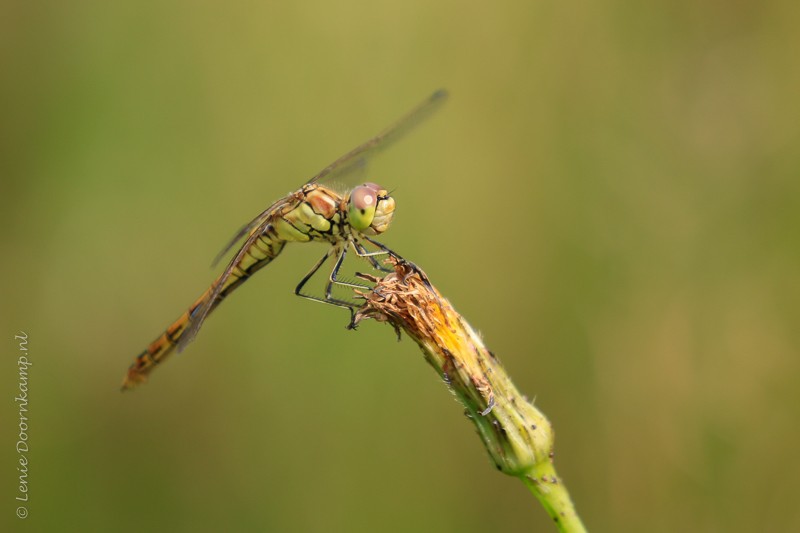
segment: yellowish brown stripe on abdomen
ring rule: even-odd
[[[147,377],[176,347],[179,341],[189,324],[190,318],[195,311],[209,298],[219,280],[218,278],[190,307],[141,353],[137,357],[129,368],[122,384],[122,389],[126,390],[146,381]],[[273,260],[281,251],[286,242],[273,239],[271,235],[267,235],[256,240],[237,266],[233,269],[224,286],[209,312],[213,311],[219,303],[251,276],[255,272]]]

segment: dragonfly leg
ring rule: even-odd
[[[359,257],[366,258],[375,269],[386,273],[393,272],[394,270],[383,265],[375,258],[378,256],[388,255],[387,250],[380,250],[373,252],[368,252],[364,246],[358,240],[354,239],[351,242],[355,252]]]
[[[327,260],[330,256],[333,250],[331,247],[325,254],[312,268],[301,280],[295,289],[295,295],[306,298],[311,299],[318,300],[318,299],[308,295],[303,294],[302,290],[305,285],[310,279],[319,269]]]
[[[382,253],[386,254],[393,258],[401,264],[409,265],[410,269],[409,275],[412,273],[417,273],[429,289],[432,289],[425,273],[416,265],[412,262],[405,259],[381,243],[370,238],[364,235],[361,235],[364,239],[380,249]]]
[[[438,294],[434,289],[424,271],[414,264],[414,263],[403,258],[393,251],[381,243],[370,238],[368,236],[362,235],[363,238],[396,260],[398,263],[408,265],[409,269],[407,273],[406,278],[412,274],[416,273],[429,291],[434,294]],[[441,301],[439,300],[437,295],[437,302],[440,308],[443,309]]]
[[[344,246],[339,250],[337,259],[333,269],[332,270],[329,277],[329,281],[326,285],[326,299],[334,299],[331,295],[332,288],[334,284],[337,285],[365,290],[371,290],[371,287],[366,285],[336,279],[347,252],[347,247]]]
[[[423,271],[412,262],[405,259],[381,243],[372,239],[365,235],[361,236],[370,243],[379,248],[380,252],[375,252],[374,254],[382,253],[388,255],[397,261],[398,263],[407,265],[410,267],[409,274],[416,272],[427,286],[432,289]]]
[[[333,284],[338,284],[357,288],[370,289],[366,286],[353,284],[337,280],[336,275],[343,261],[345,253],[337,247],[331,247],[326,253],[312,268],[303,278],[297,286],[295,290],[296,295],[309,300],[339,307],[350,310],[351,319],[347,329],[355,329],[355,313],[358,306],[350,302],[334,298],[331,293]],[[325,297],[323,298],[303,293],[303,288],[307,283],[319,270],[322,266],[335,252],[338,256],[334,268],[329,277],[329,281],[326,284]]]
[[[295,294],[300,297],[319,302],[349,309],[352,315],[354,305],[347,302],[337,300],[329,295],[330,291],[326,289],[326,295],[324,299],[317,296],[306,294],[302,292],[304,287],[311,278],[318,272],[321,267],[335,251],[335,248],[330,248],[326,253],[301,280],[295,289]]]
[[[387,247],[381,243],[372,239],[367,236],[362,234],[361,237],[365,240],[380,249],[378,252],[373,252],[372,255],[377,255],[381,254],[388,255],[400,261],[406,263],[410,263],[404,259]]]

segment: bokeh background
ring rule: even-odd
[[[220,308],[190,350],[160,368],[145,387],[123,396],[117,388],[131,359],[212,282],[209,261],[238,226],[439,87],[450,89],[451,99],[439,115],[372,163],[369,177],[393,189],[399,212],[384,242],[420,265],[502,359],[516,383],[550,417],[556,430],[556,463],[587,526],[594,531],[787,531],[800,529],[798,440],[800,413],[798,309],[800,249],[800,6],[793,1],[416,2],[135,2],[3,3],[0,18],[0,208],[2,303],[0,527],[3,531],[553,531],[549,519],[522,484],[495,471],[461,409],[409,340],[397,343],[389,327],[372,322],[346,332],[346,312],[297,299],[291,289],[324,249],[320,246],[293,246]],[[16,347],[13,334],[27,331],[32,352],[29,519],[16,519]]]

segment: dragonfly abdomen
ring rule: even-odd
[[[128,389],[146,381],[147,375],[169,355],[177,346],[196,312],[201,306],[205,305],[212,296],[220,279],[219,277],[190,307],[140,354],[136,358],[129,368],[122,385],[123,390]],[[280,239],[274,230],[268,230],[260,237],[245,251],[242,258],[234,267],[214,301],[210,306],[209,313],[225,298],[259,269],[266,265],[279,255],[285,245],[285,241]]]
[[[141,353],[135,359],[128,370],[122,384],[122,390],[126,390],[146,381],[147,375],[172,352],[189,324],[192,311],[202,304],[209,295],[212,289],[208,289],[200,298]]]

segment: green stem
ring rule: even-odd
[[[554,433],[551,424],[541,412],[519,392],[494,354],[486,348],[481,338],[431,284],[427,277],[419,268],[399,259],[394,259],[395,271],[382,278],[365,275],[360,276],[376,284],[373,291],[360,293],[366,302],[356,314],[355,323],[367,318],[390,322],[398,333],[403,330],[420,346],[427,361],[438,373],[465,406],[468,418],[474,423],[487,450],[499,471],[523,480],[563,532],[584,532],[585,528],[576,513],[563,481],[557,477],[552,461]]]
[[[528,474],[519,477],[537,498],[556,524],[560,531],[567,533],[586,532],[585,527],[577,514],[566,487],[562,481],[557,475],[552,462],[546,462],[535,465]]]

